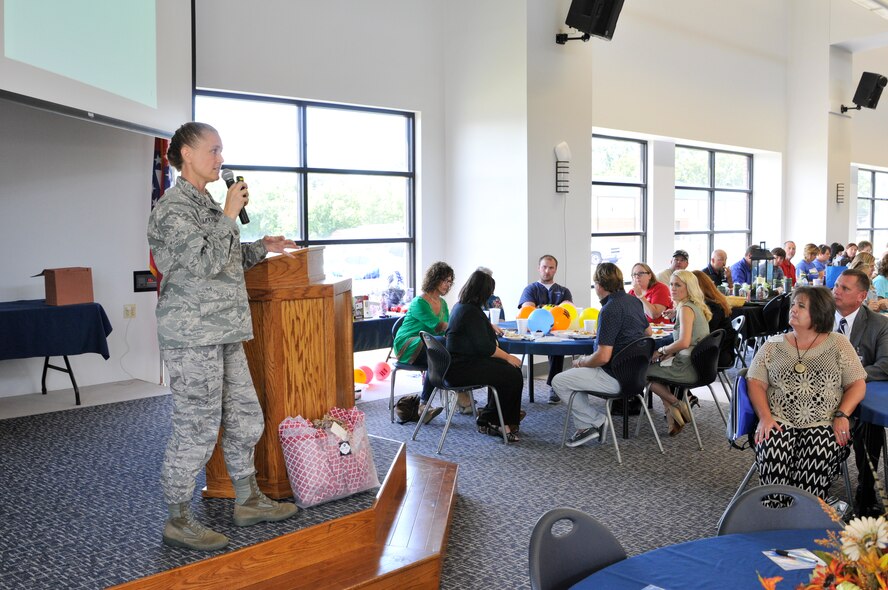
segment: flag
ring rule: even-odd
[[[159,200],[171,185],[172,176],[167,156],[167,152],[169,147],[169,140],[159,138],[155,138],[152,179],[151,206],[152,211]],[[153,258],[153,254],[149,251],[149,268],[151,272],[156,278],[159,292],[162,275],[157,268]]]

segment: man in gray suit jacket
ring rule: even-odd
[[[888,318],[870,310],[864,303],[870,286],[870,281],[866,274],[857,269],[844,271],[837,280],[833,289],[836,305],[836,330],[847,334],[867,373],[867,381],[876,381],[888,380]],[[866,460],[867,453],[873,465],[877,468],[883,440],[881,427],[860,423],[854,433],[853,440],[856,462],[859,474],[855,505],[860,516],[879,516],[882,512],[877,506],[874,488],[874,478]]]

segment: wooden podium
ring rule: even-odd
[[[292,252],[293,257],[277,256],[267,259],[245,273],[255,338],[244,344],[251,374],[265,418],[265,430],[255,449],[255,463],[258,483],[265,494],[276,499],[292,496],[278,437],[278,426],[285,417],[300,415],[309,420],[322,417],[331,407],[351,408],[354,404],[351,280],[326,281],[323,271],[323,246],[300,249]],[[218,443],[206,468],[205,497],[234,497],[234,491],[223,458],[221,448]]]

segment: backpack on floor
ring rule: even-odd
[[[400,397],[395,405],[395,413],[398,419],[399,424],[418,421],[419,415],[420,396],[416,394]]]

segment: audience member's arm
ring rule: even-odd
[[[613,346],[599,345],[593,354],[581,357],[573,361],[573,367],[577,368],[582,367],[590,368],[601,367],[609,363],[611,359],[613,351]]]

